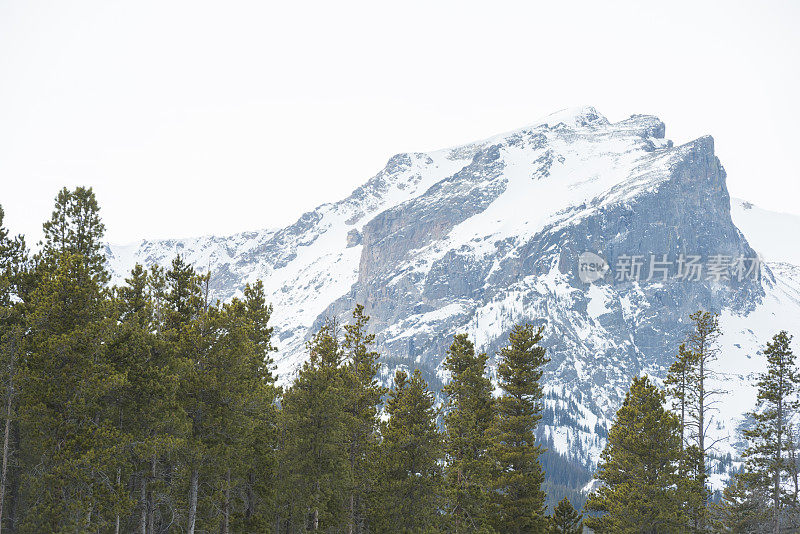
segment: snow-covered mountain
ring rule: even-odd
[[[286,228],[183,240],[144,241],[125,247],[109,247],[108,255],[115,282],[120,283],[135,263],[167,265],[180,252],[200,270],[211,269],[213,292],[223,300],[239,294],[244,284],[262,278],[273,306],[278,345],[277,370],[288,381],[304,359],[304,343],[327,316],[346,320],[355,303],[364,303],[386,363],[386,378],[398,366],[421,368],[436,387],[445,378],[439,366],[453,333],[469,332],[479,349],[494,354],[512,325],[523,320],[544,324],[550,360],[547,375],[547,409],[541,431],[551,447],[587,467],[595,465],[610,421],[634,375],[644,372],[662,378],[687,330],[687,315],[701,308],[721,312],[724,333],[718,371],[725,395],[715,432],[729,438],[720,444],[720,455],[735,454],[736,426],[755,400],[754,377],[764,366],[757,353],[781,327],[800,335],[800,217],[772,214],[728,197],[724,169],[714,154],[713,138],[706,136],[677,147],[664,138],[666,126],[656,117],[640,115],[612,124],[592,107],[561,111],[527,127],[467,145],[425,153],[397,154],[380,172],[342,201],[320,206]],[[589,260],[606,271],[586,271]],[[757,252],[768,262],[759,264]]]

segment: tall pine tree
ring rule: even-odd
[[[250,370],[247,376],[253,387],[245,399],[244,408],[249,427],[242,452],[242,464],[245,470],[238,488],[241,501],[241,512],[232,523],[231,531],[270,531],[278,498],[276,485],[277,469],[278,408],[277,404],[280,393],[273,371],[274,364],[271,355],[276,349],[272,340],[273,329],[269,323],[273,307],[267,304],[262,281],[252,284],[246,286],[243,293],[244,314],[249,337],[252,344],[252,352],[247,351]]]
[[[382,431],[383,439],[378,450],[376,476],[371,509],[371,532],[427,532],[439,527],[443,485],[441,462],[443,458],[442,437],[437,429],[435,397],[417,369],[409,377],[405,371],[399,370],[395,373],[394,384],[386,403],[386,412],[389,418]]]
[[[28,511],[19,526],[22,532],[54,532],[104,530],[114,526],[117,517],[128,513],[133,503],[117,477],[129,444],[114,422],[110,402],[127,378],[111,365],[107,345],[117,322],[104,284],[107,279],[102,251],[103,226],[99,219],[98,206],[91,191],[79,187],[75,192],[61,191],[51,221],[45,224],[45,243],[37,261],[36,286],[30,296],[30,312],[26,320],[28,353],[20,372],[20,430],[26,466],[21,493]]]
[[[283,500],[276,530],[280,532],[297,532],[341,529],[347,522],[349,508],[350,464],[347,445],[349,436],[349,418],[346,412],[352,397],[343,367],[344,356],[337,325],[331,320],[320,329],[309,343],[309,360],[303,364],[292,386],[283,397],[281,415],[281,437],[282,445],[280,469]]]
[[[721,334],[718,314],[709,312],[698,311],[690,315],[691,328],[687,336],[683,358],[688,371],[685,393],[685,428],[691,449],[687,448],[681,459],[683,475],[681,483],[690,522],[698,529],[703,531],[706,527],[707,506],[710,494],[707,484],[709,465],[709,459],[717,442],[709,440],[708,429],[714,424],[714,415],[719,397],[724,392],[711,386],[712,380],[715,376],[713,365],[719,354],[718,340]]]
[[[706,502],[707,493],[705,487],[706,472],[705,463],[705,456],[696,444],[688,444],[689,438],[687,434],[687,418],[689,414],[690,402],[690,390],[694,385],[692,381],[696,379],[697,367],[699,363],[696,353],[687,349],[685,344],[681,344],[675,360],[669,369],[668,374],[665,380],[666,392],[672,400],[672,408],[679,418],[680,452],[678,463],[678,469],[679,477],[677,483],[678,490],[684,513],[692,527],[699,529],[706,514]]]
[[[543,367],[549,360],[545,355],[545,349],[539,345],[544,327],[536,328],[532,324],[516,325],[509,334],[509,344],[500,350],[500,358],[497,369],[498,383],[504,392],[496,402],[496,411],[492,431],[491,457],[495,472],[493,479],[493,522],[496,530],[515,534],[544,532],[547,525],[545,514],[545,495],[541,488],[544,476],[539,460],[542,450],[536,443],[534,431],[541,417],[543,392],[540,382],[543,372]]]
[[[646,377],[637,377],[633,382],[609,432],[607,444],[601,455],[600,467],[596,476],[603,484],[588,500],[585,509],[600,514],[595,517],[586,517],[585,524],[598,533],[631,533],[654,534],[680,531],[687,521],[682,513],[676,486],[677,478],[677,464],[680,452],[679,422],[676,416],[665,409],[665,395]]]
[[[24,240],[21,236],[12,239],[4,225],[4,212],[0,206],[0,383],[2,383],[2,405],[3,428],[2,465],[0,475],[0,533],[6,525],[13,528],[15,504],[17,500],[19,480],[18,457],[18,428],[16,416],[18,405],[18,388],[17,373],[24,354],[23,347],[25,329],[24,282],[27,259],[27,252]]]
[[[156,510],[164,499],[164,491],[158,487],[162,482],[157,475],[158,459],[173,453],[181,447],[187,430],[185,415],[178,400],[180,367],[173,359],[174,354],[156,334],[153,299],[148,272],[136,264],[125,284],[116,290],[116,303],[119,322],[109,343],[109,358],[116,371],[128,378],[115,392],[115,397],[110,400],[114,420],[119,430],[130,441],[131,447],[126,452],[130,464],[120,471],[120,478],[133,488],[137,504],[133,516],[122,520],[121,528],[145,534],[154,530]]]
[[[359,304],[354,309],[352,323],[344,326],[345,334],[343,342],[345,361],[345,379],[348,383],[347,388],[351,396],[346,410],[348,417],[348,454],[351,486],[348,497],[347,534],[362,533],[365,527],[365,513],[366,499],[370,484],[370,469],[369,459],[374,456],[377,445],[379,421],[378,410],[381,399],[386,391],[377,381],[377,373],[380,367],[379,354],[372,349],[375,335],[366,333],[369,317],[364,314],[364,307]]]
[[[455,335],[442,366],[450,375],[450,380],[442,389],[446,397],[444,421],[446,432],[445,442],[446,460],[446,512],[448,516],[449,528],[454,533],[477,532],[490,526],[491,480],[491,460],[489,456],[490,439],[489,430],[494,418],[494,407],[491,381],[486,374],[487,354],[476,354],[472,343],[465,334]]]
[[[750,443],[744,455],[753,485],[769,489],[772,509],[771,513],[772,531],[777,534],[781,532],[782,517],[785,506],[797,504],[785,488],[792,470],[789,460],[791,451],[794,447],[790,426],[790,421],[798,407],[797,394],[800,381],[795,364],[795,358],[790,346],[791,338],[784,330],[773,337],[763,352],[767,360],[767,369],[759,378],[758,384],[757,409],[751,414],[756,423],[754,427],[744,432]]]

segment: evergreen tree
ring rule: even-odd
[[[687,521],[681,512],[676,486],[677,478],[676,467],[680,452],[679,423],[677,417],[664,408],[665,395],[645,377],[635,378],[610,430],[606,447],[601,454],[600,466],[597,475],[603,486],[589,497],[585,510],[601,513],[596,517],[586,517],[585,524],[598,533],[636,533],[651,534],[679,531]]]
[[[204,516],[199,523],[201,531],[218,531],[224,534],[230,534],[233,525],[250,528],[265,526],[264,510],[250,509],[250,517],[244,516],[244,507],[236,507],[235,488],[244,488],[251,480],[248,475],[254,475],[250,468],[255,458],[257,441],[265,437],[255,434],[265,429],[265,415],[269,418],[275,398],[274,379],[269,368],[266,351],[270,350],[269,339],[263,339],[265,324],[251,322],[254,312],[264,309],[263,292],[246,287],[247,301],[235,299],[219,308],[211,307],[210,314],[212,345],[198,366],[197,378],[201,385],[192,389],[196,393],[195,401],[201,405],[202,416],[193,418],[192,434],[209,460],[201,468],[202,485],[212,489],[204,505]],[[245,506],[250,505],[249,501],[243,501]]]
[[[707,430],[713,421],[712,412],[715,397],[723,392],[710,389],[708,383],[714,375],[710,366],[717,359],[718,351],[717,342],[720,334],[718,314],[699,311],[689,316],[692,322],[692,329],[689,334],[686,345],[691,354],[687,358],[690,367],[686,393],[687,399],[687,420],[692,429],[692,435],[698,447],[703,454],[707,454],[709,450],[714,444],[707,441]]]
[[[345,377],[351,397],[346,410],[348,417],[348,453],[351,487],[349,491],[348,504],[347,533],[351,534],[364,531],[366,495],[370,484],[370,472],[368,460],[372,457],[377,446],[378,430],[378,407],[386,390],[377,383],[377,373],[380,367],[378,353],[370,349],[374,342],[374,335],[365,333],[369,317],[363,314],[364,307],[358,304],[353,311],[353,323],[344,326],[345,333],[343,344],[346,365],[345,370]]]
[[[164,278],[166,289],[164,293],[164,328],[170,331],[168,336],[174,342],[181,334],[183,329],[188,328],[194,320],[198,319],[209,303],[203,301],[201,279],[197,274],[192,266],[186,263],[182,256],[178,255],[172,262],[170,270],[165,273]],[[158,276],[159,272],[156,268],[153,276]]]
[[[376,482],[371,510],[371,532],[425,532],[436,528],[440,522],[442,483],[441,461],[443,457],[442,439],[436,424],[437,413],[434,396],[418,369],[409,377],[405,371],[398,370],[395,375],[394,384],[386,403],[386,412],[389,418],[382,431],[383,437],[378,453]]]
[[[744,473],[733,476],[723,491],[721,503],[713,507],[714,515],[714,526],[716,531],[724,533],[764,533],[771,532],[769,508],[769,492],[761,485],[752,485],[752,477]]]
[[[209,313],[208,292],[204,292],[203,284],[208,282],[208,278],[199,275],[179,254],[172,262],[171,267],[164,275],[164,287],[156,290],[164,300],[158,307],[163,318],[162,336],[166,347],[179,370],[180,380],[178,394],[181,410],[186,416],[187,431],[180,451],[164,465],[160,466],[169,482],[169,499],[172,509],[185,523],[183,527],[189,534],[193,534],[197,528],[200,497],[200,471],[209,460],[209,453],[202,438],[207,428],[208,419],[205,403],[209,395],[204,371],[207,367],[214,342],[214,324]],[[162,284],[157,270],[152,273],[157,284]]]
[[[128,377],[126,383],[117,390],[111,405],[116,412],[113,418],[121,431],[130,440],[131,446],[128,452],[130,465],[120,473],[122,480],[127,480],[128,487],[135,487],[136,508],[132,517],[128,518],[122,525],[143,534],[154,531],[169,511],[162,508],[172,505],[160,474],[160,460],[183,447],[188,423],[178,398],[178,392],[181,369],[180,363],[175,360],[175,354],[157,334],[154,299],[156,292],[152,289],[153,280],[141,266],[136,264],[124,286],[117,289],[116,302],[120,320],[109,346],[110,359],[118,372]]]
[[[346,523],[349,506],[349,458],[347,446],[349,435],[349,418],[346,412],[352,397],[348,388],[349,384],[342,365],[344,356],[335,322],[327,322],[315,335],[309,343],[309,360],[303,364],[293,385],[285,392],[280,416],[283,449],[280,456],[282,491],[284,498],[277,530],[281,532],[297,532],[341,529]]]
[[[680,452],[678,467],[678,490],[684,513],[694,528],[699,528],[705,515],[705,502],[707,495],[704,485],[706,476],[705,471],[705,456],[696,444],[687,445],[687,419],[689,407],[689,394],[699,361],[696,354],[688,349],[683,343],[679,348],[678,355],[670,367],[665,381],[666,391],[673,401],[672,408],[679,418]]]
[[[447,462],[446,473],[446,509],[452,533],[477,532],[489,526],[491,463],[489,456],[489,430],[494,414],[491,380],[486,376],[487,355],[483,354],[476,355],[473,344],[464,333],[455,336],[442,366],[450,375],[450,381],[442,389],[446,397],[444,421],[446,430],[445,449]]]
[[[691,375],[694,365],[694,355],[691,351],[687,350],[685,344],[681,344],[676,359],[670,367],[664,383],[666,388],[667,395],[673,399],[673,408],[679,416],[679,420],[681,440],[681,453],[684,449],[686,440],[686,425],[688,393],[689,383],[691,379]]]
[[[38,258],[46,263],[50,263],[57,258],[69,254],[78,255],[86,264],[90,275],[97,278],[97,282],[101,285],[105,284],[109,278],[106,270],[103,237],[106,229],[99,215],[100,209],[94,194],[92,188],[78,187],[73,191],[64,188],[58,193],[50,220],[43,224],[44,239],[42,252]]]
[[[547,534],[581,534],[583,531],[582,515],[575,510],[568,499],[564,497],[554,509],[552,515],[548,517],[548,523]]]
[[[26,319],[28,353],[19,373],[21,450],[26,467],[23,478],[22,495],[27,509],[19,530],[25,532],[73,532],[113,528],[117,517],[127,515],[133,503],[118,478],[128,443],[113,421],[109,403],[127,378],[111,365],[108,353],[108,343],[116,323],[104,284],[106,277],[101,251],[103,227],[97,216],[98,209],[91,190],[78,189],[74,195],[63,191],[57,200],[52,222],[45,224],[45,242],[37,266],[37,284],[30,296],[30,312]]]
[[[688,379],[685,392],[686,420],[685,424],[690,438],[697,450],[694,454],[694,459],[684,455],[685,468],[695,472],[695,476],[692,480],[684,478],[685,499],[690,512],[690,521],[700,530],[705,529],[707,504],[710,494],[706,483],[708,476],[708,458],[716,443],[708,440],[707,433],[714,421],[713,414],[716,410],[715,405],[723,391],[711,388],[709,384],[715,375],[712,366],[717,358],[719,350],[717,344],[720,334],[718,314],[700,311],[690,314],[692,325],[685,346],[685,356],[688,369]],[[700,460],[696,459],[699,452]]]
[[[8,230],[4,225],[5,213],[0,205],[0,274],[3,278],[4,282],[0,289],[0,305],[6,308],[12,304],[12,295],[22,301],[25,271],[27,267],[28,253],[24,238],[22,235],[11,237]]]
[[[16,460],[18,453],[18,426],[16,420],[18,393],[17,374],[23,354],[24,328],[23,281],[27,259],[27,253],[24,240],[21,236],[12,239],[3,224],[4,212],[0,206],[0,382],[2,386],[3,442],[2,465],[0,476],[0,532],[6,524],[13,527],[14,523],[13,511],[17,500],[17,492],[19,481],[19,472]]]
[[[273,306],[267,304],[262,281],[258,281],[253,285],[247,284],[243,293],[244,314],[253,351],[249,360],[251,367],[249,380],[257,380],[244,405],[245,415],[249,418],[250,434],[245,438],[242,463],[245,470],[238,489],[242,503],[242,511],[232,523],[232,531],[269,531],[274,515],[277,498],[276,480],[277,476],[277,444],[278,418],[277,401],[281,390],[275,385],[276,379],[273,373],[274,363],[270,354],[276,350],[272,342],[273,329],[269,324]]]
[[[543,391],[540,382],[543,372],[543,367],[549,360],[545,355],[545,349],[538,344],[542,338],[543,327],[537,328],[529,324],[515,326],[509,336],[509,345],[500,350],[500,359],[497,370],[498,382],[504,393],[496,402],[496,412],[492,432],[491,456],[496,473],[493,478],[493,523],[498,532],[519,533],[544,532],[547,524],[545,513],[545,495],[541,488],[544,476],[539,460],[542,450],[536,443],[534,431],[541,417]]]
[[[794,446],[789,423],[798,406],[797,395],[800,378],[796,372],[795,358],[790,346],[791,338],[784,330],[775,335],[764,351],[767,361],[767,369],[760,377],[758,384],[757,408],[751,415],[756,423],[754,427],[745,431],[745,435],[751,442],[744,455],[747,461],[747,469],[754,485],[769,488],[772,510],[771,515],[772,531],[777,534],[781,532],[783,510],[786,505],[798,505],[785,486],[791,475],[790,454]]]

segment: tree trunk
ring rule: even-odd
[[[191,474],[189,500],[188,529],[187,530],[188,534],[194,534],[195,532],[196,519],[197,505],[198,491],[199,473],[197,468],[193,468]]]
[[[460,468],[457,473],[456,503],[456,510],[454,510],[455,520],[455,528],[456,532],[460,532],[460,514],[460,496],[461,488],[462,472]]]
[[[774,525],[773,530],[774,534],[780,534],[781,527],[780,486],[780,477],[782,462],[783,413],[783,390],[784,386],[782,372],[781,373],[778,391],[779,391],[777,411],[777,444],[775,470],[773,475],[774,479],[773,497],[774,505]]]
[[[146,532],[141,533],[146,534],[148,533],[155,534],[155,506],[153,493],[152,489],[148,485],[147,492],[146,504],[147,522]],[[154,456],[151,460],[151,474],[152,480],[156,480],[157,458]]]
[[[141,507],[139,525],[139,534],[147,534],[148,501],[147,494],[147,474],[143,473],[140,482],[140,503]]]
[[[226,472],[224,493],[223,512],[223,517],[222,534],[229,534],[230,522],[230,498],[231,476],[231,472],[229,467]]]
[[[349,501],[349,517],[347,531],[348,534],[353,534],[354,528],[354,522],[355,508],[354,495],[351,491]]]
[[[114,529],[115,534],[120,534],[120,516],[118,512],[115,517],[115,531]],[[121,483],[121,468],[118,466],[116,480],[117,488],[118,490]]]
[[[248,519],[252,517],[255,512],[255,496],[254,492],[255,476],[252,470],[248,474],[248,481],[246,493],[247,493],[247,504],[245,512],[245,517]]]
[[[5,494],[9,448],[9,441],[11,421],[12,393],[13,392],[9,391],[7,402],[5,418],[5,428],[3,448],[2,467],[2,474],[0,478],[0,532],[2,532],[3,520],[3,506]]]
[[[794,489],[793,498],[795,504],[799,503],[798,502],[798,493],[800,493],[800,480],[798,480],[798,471],[795,440],[793,438],[790,447],[790,457],[792,472],[791,470],[792,476]],[[793,430],[790,430],[790,433],[793,434]]]
[[[2,464],[2,473],[0,476],[0,533],[2,530],[4,518],[4,506],[7,482],[7,478],[11,424],[14,390],[14,380],[17,353],[16,336],[19,332],[15,329],[9,349],[10,353],[8,372],[8,384],[6,393],[7,397],[4,434]]]
[[[705,466],[705,456],[706,452],[705,447],[705,429],[704,425],[705,405],[705,391],[704,387],[705,371],[705,356],[701,353],[699,360],[699,373],[698,377],[699,383],[699,387],[698,426],[698,443],[700,451],[703,456],[703,469]]]

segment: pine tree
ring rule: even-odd
[[[565,496],[554,509],[552,515],[548,517],[548,523],[547,534],[581,534],[583,530],[582,514],[580,514],[574,509],[569,500]]]
[[[112,405],[117,412],[114,418],[120,431],[128,437],[132,445],[128,452],[130,464],[120,475],[130,488],[135,486],[136,509],[133,516],[123,522],[141,534],[155,531],[160,504],[170,504],[159,473],[160,459],[174,453],[183,446],[188,424],[178,397],[181,366],[175,359],[175,352],[169,350],[163,339],[159,338],[156,325],[153,280],[138,263],[133,269],[125,285],[117,289],[116,303],[119,315],[119,323],[109,344],[110,359],[118,372],[126,375],[128,380],[118,391]],[[159,514],[166,516],[167,510]]]
[[[493,482],[493,525],[499,532],[522,533],[544,532],[546,528],[545,507],[545,495],[541,488],[544,476],[539,460],[542,450],[536,443],[534,431],[541,417],[543,391],[540,382],[543,372],[543,367],[549,360],[545,355],[545,349],[539,345],[542,338],[543,327],[537,328],[529,324],[515,326],[509,336],[509,345],[501,349],[497,372],[499,385],[504,392],[496,402],[496,412],[491,434],[492,438],[491,455],[496,471]]]
[[[78,255],[85,262],[92,277],[96,277],[98,284],[103,285],[108,281],[109,277],[106,269],[103,237],[106,229],[99,215],[100,209],[94,194],[92,188],[77,187],[73,192],[64,187],[57,195],[51,219],[43,225],[44,238],[42,254],[38,258],[46,263],[66,254]]]
[[[491,496],[489,489],[491,478],[491,461],[489,457],[489,430],[494,414],[491,380],[486,376],[487,354],[475,354],[474,346],[465,333],[455,336],[443,364],[444,369],[450,373],[450,381],[442,389],[446,397],[444,421],[446,430],[445,447],[447,461],[446,474],[446,509],[452,532],[476,532],[490,525],[489,511]]]
[[[689,383],[691,378],[691,374],[694,364],[694,356],[692,352],[686,349],[686,345],[681,343],[676,359],[669,368],[667,377],[664,382],[668,396],[672,398],[673,402],[673,408],[679,416],[679,421],[681,438],[681,452],[685,449],[686,433],[686,425],[688,394]]]
[[[695,444],[687,445],[687,419],[690,399],[689,394],[695,374],[698,361],[696,354],[688,349],[682,344],[665,380],[666,392],[673,401],[672,408],[679,418],[680,452],[678,467],[679,478],[677,484],[678,490],[684,513],[694,528],[699,528],[705,514],[705,502],[707,495],[704,485],[705,479],[705,456]]]
[[[248,418],[250,435],[246,437],[242,453],[243,476],[239,485],[240,497],[242,501],[242,512],[232,523],[231,531],[268,531],[274,516],[277,498],[277,442],[278,418],[277,401],[281,390],[275,385],[276,379],[273,373],[274,363],[270,354],[276,350],[272,342],[273,329],[269,324],[273,306],[267,304],[262,281],[257,281],[254,285],[247,284],[243,293],[244,315],[253,352],[248,351],[250,370],[248,380],[255,381],[243,407]]]
[[[25,308],[21,300],[24,295],[23,282],[27,260],[27,252],[24,240],[21,236],[12,239],[4,225],[4,212],[0,206],[0,379],[2,383],[3,443],[2,464],[0,475],[0,533],[6,523],[13,528],[13,517],[7,521],[17,499],[17,491],[19,480],[19,471],[13,460],[18,454],[18,426],[16,420],[18,395],[17,374],[23,354]]]
[[[0,287],[0,305],[7,307],[12,303],[10,299],[12,295],[21,300],[24,292],[24,280],[25,271],[28,266],[28,253],[24,237],[20,235],[11,238],[8,230],[4,225],[5,213],[0,205],[0,274],[4,279],[4,285]]]
[[[769,491],[761,485],[754,485],[750,476],[745,473],[732,476],[723,492],[721,503],[713,507],[714,517],[714,526],[716,531],[724,533],[765,533],[771,531],[769,508]]]
[[[335,322],[329,321],[315,335],[309,343],[309,360],[305,362],[291,388],[287,390],[283,398],[281,414],[281,438],[283,446],[280,456],[282,491],[284,498],[281,508],[278,532],[334,530],[340,529],[346,524],[349,501],[349,458],[347,446],[349,435],[349,418],[346,412],[351,397],[343,364],[344,356]]]
[[[586,518],[585,524],[598,533],[655,533],[680,531],[687,519],[682,515],[676,488],[677,476],[676,467],[680,452],[679,423],[677,417],[664,408],[665,395],[645,377],[635,378],[610,430],[606,447],[601,454],[600,466],[596,477],[603,483],[602,487],[590,496],[585,509],[602,515]]]
[[[382,431],[383,438],[377,456],[377,473],[371,509],[370,530],[374,532],[426,532],[436,528],[440,522],[442,483],[441,461],[444,457],[442,438],[437,428],[435,398],[417,369],[409,377],[405,371],[399,370],[395,373],[394,384],[386,403],[386,412],[389,418]]]
[[[208,278],[200,275],[179,255],[172,261],[171,268],[164,275],[164,287],[157,290],[163,295],[163,303],[158,305],[163,317],[162,334],[166,349],[171,352],[171,358],[179,369],[180,380],[178,394],[181,410],[185,414],[188,430],[179,453],[162,468],[168,473],[170,496],[173,510],[181,512],[179,516],[186,519],[183,528],[190,534],[196,532],[198,521],[198,507],[200,503],[200,470],[209,459],[209,453],[202,438],[208,423],[205,407],[207,393],[204,373],[214,342],[212,331],[214,327],[209,311],[208,293],[204,291],[203,283],[208,284]]]
[[[169,336],[175,340],[181,333],[182,329],[189,327],[193,320],[198,319],[206,304],[203,300],[201,280],[191,265],[187,264],[182,256],[178,255],[172,262],[170,270],[164,274],[166,289],[164,296],[164,326],[166,330],[171,330]],[[158,270],[153,272],[157,277]]]
[[[366,496],[370,483],[369,458],[373,456],[377,445],[379,420],[378,415],[378,407],[386,390],[377,383],[377,373],[380,367],[378,352],[370,350],[374,342],[374,335],[365,333],[369,317],[364,314],[364,307],[358,304],[353,311],[353,323],[344,326],[345,333],[343,344],[346,365],[345,370],[345,377],[351,397],[347,408],[349,437],[347,446],[350,472],[351,487],[349,491],[347,529],[348,534],[364,531]]]
[[[104,284],[106,277],[101,251],[103,226],[99,221],[97,204],[91,191],[79,187],[73,195],[63,191],[57,200],[53,220],[45,224],[45,244],[38,258],[36,285],[29,298],[30,312],[26,319],[28,353],[19,373],[21,449],[26,466],[21,493],[27,509],[19,531],[52,532],[103,530],[113,526],[117,517],[128,514],[132,503],[118,477],[128,443],[113,421],[109,402],[127,379],[110,364],[108,343],[116,323]]]
[[[270,413],[275,398],[274,381],[266,359],[270,340],[263,338],[265,323],[252,321],[254,314],[265,309],[262,292],[246,287],[247,302],[236,298],[220,307],[210,307],[209,318],[212,341],[211,349],[206,352],[196,375],[201,386],[192,389],[196,394],[195,401],[201,405],[202,416],[194,418],[193,436],[208,459],[199,472],[204,486],[213,488],[200,522],[203,531],[218,531],[224,534],[230,534],[233,525],[255,527],[258,519],[263,523],[264,517],[244,517],[235,510],[235,490],[247,484],[255,454],[254,446],[260,437],[256,433],[265,428],[262,416]]]
[[[717,358],[719,350],[717,345],[720,334],[718,314],[700,311],[690,314],[692,328],[687,337],[685,358],[688,369],[688,379],[685,392],[686,420],[685,424],[690,438],[700,455],[700,459],[685,458],[689,463],[685,466],[696,473],[693,480],[685,480],[684,489],[689,492],[686,496],[687,505],[690,511],[690,521],[700,530],[705,529],[707,505],[710,494],[706,483],[708,476],[708,458],[717,442],[708,441],[707,434],[714,421],[715,405],[723,391],[710,388],[710,382],[715,376],[712,366]]]
[[[767,369],[760,377],[758,384],[757,408],[751,415],[756,422],[755,427],[745,431],[745,435],[751,442],[744,455],[747,461],[747,467],[754,485],[769,488],[772,508],[771,514],[772,530],[776,534],[781,532],[783,510],[786,505],[797,505],[792,496],[784,487],[790,476],[792,467],[789,462],[790,453],[794,446],[789,423],[798,406],[797,395],[800,378],[797,373],[794,355],[790,347],[791,337],[784,330],[775,335],[764,351],[767,361]]]

